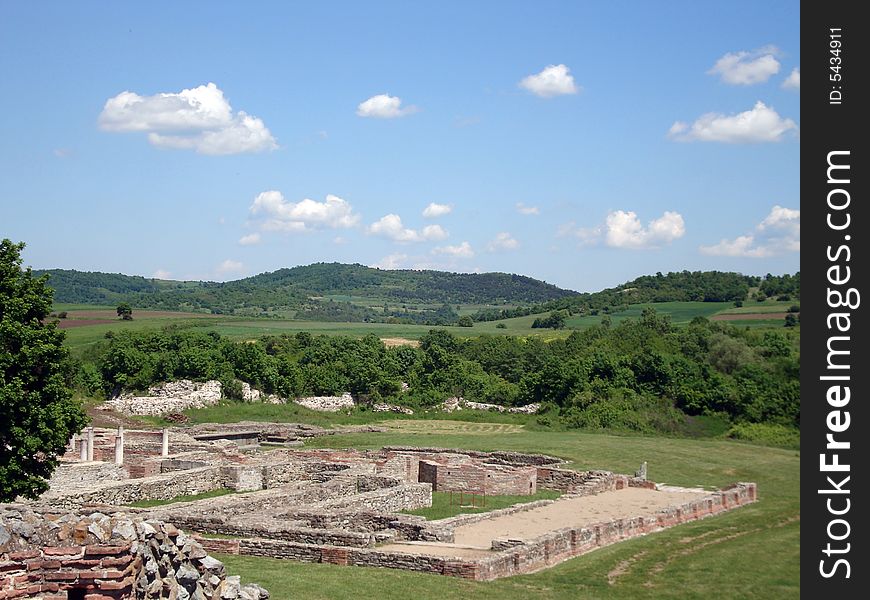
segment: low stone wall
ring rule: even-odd
[[[493,495],[531,495],[537,492],[536,468],[532,467],[520,467],[470,462],[440,464],[429,460],[420,460],[419,465],[419,481],[431,483],[434,491],[447,492],[460,492]]]
[[[61,461],[48,483],[51,488],[69,490],[84,487],[92,487],[94,482],[105,481],[118,481],[128,479],[128,474],[123,467],[107,462],[77,462]]]
[[[439,455],[450,454],[463,455],[473,458],[477,458],[489,463],[520,466],[529,465],[552,465],[563,463],[562,459],[546,455],[502,451],[488,452],[450,448],[432,447],[397,446],[386,446],[380,451],[388,457],[396,453],[415,455],[427,460],[436,460]]]
[[[324,501],[311,505],[310,508],[318,508],[324,510],[339,510],[352,508],[356,510],[367,511],[394,512],[417,509],[431,506],[431,485],[427,483],[400,484],[394,487],[384,488],[334,499]]]
[[[650,517],[623,518],[582,527],[556,530],[531,540],[494,540],[491,555],[482,558],[468,559],[380,550],[376,548],[341,546],[325,546],[262,538],[231,540],[201,540],[208,548],[225,553],[289,559],[305,562],[392,568],[478,580],[489,580],[537,571],[610,544],[717,514],[756,501],[756,485],[752,483],[738,483],[695,500],[665,509]],[[548,500],[529,503],[486,514],[462,515],[449,520],[451,524],[433,522],[433,528],[451,531],[457,525],[487,518],[510,511],[525,510],[553,502]]]
[[[187,599],[266,600],[270,594],[256,585],[241,586],[238,577],[227,577],[224,565],[208,555],[201,545],[171,525],[160,522],[132,519],[121,513],[110,516],[100,513],[85,515],[55,513],[43,515],[20,505],[0,506],[0,600],[30,598],[46,600],[66,600],[74,598],[89,600],[156,600],[160,598]]]
[[[219,467],[203,467],[197,469],[175,472],[137,479],[131,479],[95,486],[86,491],[53,489],[42,496],[39,500],[50,503],[52,507],[63,508],[72,508],[86,504],[99,504],[124,505],[143,500],[168,500],[181,495],[193,495],[225,488],[227,483]]]

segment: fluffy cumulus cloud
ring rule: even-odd
[[[708,113],[700,117],[691,125],[679,121],[674,123],[667,134],[670,138],[677,141],[694,141],[736,143],[760,143],[781,141],[789,131],[797,131],[798,127],[793,120],[781,117],[774,109],[758,101],[752,109],[733,115],[725,115],[717,113]]]
[[[179,92],[160,93],[150,96],[142,96],[133,92],[125,91],[107,100],[97,122],[102,130],[112,132],[147,132],[149,143],[164,148],[191,149],[201,154],[220,155],[259,152],[277,148],[277,142],[261,119],[241,111],[235,112],[218,87],[213,83],[185,90]]]
[[[447,215],[452,212],[452,206],[445,204],[439,204],[432,202],[423,211],[422,215],[427,218],[435,218]]]
[[[398,254],[391,254],[382,258],[380,261],[374,264],[370,265],[373,268],[377,268],[387,270],[401,269],[408,259],[408,255],[396,253]]]
[[[356,113],[360,117],[388,119],[401,117],[415,113],[420,109],[413,105],[402,107],[402,102],[401,98],[384,94],[372,96],[358,105]]]
[[[721,57],[708,72],[708,74],[719,75],[722,82],[732,85],[751,85],[765,82],[772,76],[779,72],[780,64],[776,57],[779,53],[778,49],[772,45],[757,50],[728,53]]]
[[[563,64],[557,65],[549,65],[540,72],[526,77],[519,82],[519,86],[538,96],[546,98],[562,95],[567,95],[579,93],[580,88],[575,82],[569,68]]]
[[[239,273],[244,270],[244,266],[242,262],[230,259],[226,259],[221,263],[217,266],[216,271],[219,275],[226,275],[230,274]]]
[[[519,243],[509,232],[499,232],[493,240],[491,240],[487,246],[487,248],[490,252],[494,252],[506,250],[512,250],[519,247]]]
[[[368,234],[386,238],[396,242],[405,243],[444,240],[449,234],[439,225],[429,225],[417,230],[405,227],[399,215],[395,214],[388,214],[383,217],[368,227]]]
[[[773,256],[789,252],[800,252],[800,211],[775,205],[770,212],[756,227],[754,232],[739,236],[733,239],[723,239],[717,244],[709,246],[701,246],[700,251],[704,254],[715,256],[758,258]]]
[[[238,242],[241,245],[246,246],[259,244],[261,242],[261,238],[260,234],[255,232],[241,237]]]
[[[516,209],[518,213],[525,215],[540,215],[540,209],[536,206],[528,206],[521,202],[517,202],[516,205]]]
[[[271,190],[259,193],[250,207],[250,216],[257,221],[262,229],[268,231],[305,232],[320,229],[352,228],[359,223],[360,217],[348,202],[339,197],[329,194],[323,202],[307,199],[296,202],[288,202],[280,191]]]
[[[605,221],[604,234],[605,243],[609,246],[617,248],[638,249],[655,248],[668,244],[681,237],[685,234],[685,226],[683,218],[678,212],[667,211],[660,217],[651,221],[644,227],[635,212],[618,210],[609,213]]]
[[[791,72],[788,77],[784,80],[781,87],[785,89],[799,91],[800,89],[800,69],[796,67]]]
[[[469,242],[464,241],[457,245],[450,245],[437,247],[432,250],[433,254],[450,256],[456,258],[472,258],[475,254],[473,249]]]
[[[678,212],[667,211],[660,217],[649,222],[645,228],[635,211],[616,210],[608,213],[604,223],[590,227],[578,227],[574,221],[561,225],[557,231],[557,237],[575,238],[580,246],[596,245],[603,242],[608,246],[615,248],[634,249],[653,249],[666,245],[685,235],[685,224],[682,216]]]

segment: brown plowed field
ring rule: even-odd
[[[784,319],[788,312],[768,312],[766,313],[748,313],[724,314],[714,315],[710,317],[710,320],[717,321],[732,321],[755,320],[767,320]],[[792,313],[797,317],[800,313]]]

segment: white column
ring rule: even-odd
[[[87,444],[83,435],[80,440],[80,461],[87,461]]]
[[[169,454],[169,431],[167,428],[163,428],[162,433],[162,449],[161,456],[166,458]]]
[[[94,427],[87,427],[87,461],[94,461]]]
[[[76,442],[77,438],[76,434],[72,434],[69,441],[69,445],[72,453],[75,453],[76,449]]]
[[[124,440],[123,427],[119,427],[116,435],[115,442],[115,464],[119,466],[123,465],[124,445]]]

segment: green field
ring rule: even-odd
[[[642,461],[648,461],[651,480],[687,486],[720,486],[736,481],[757,481],[760,502],[731,512],[604,548],[540,572],[489,582],[474,582],[395,570],[299,563],[272,559],[218,555],[232,573],[265,585],[275,600],[308,599],[394,599],[445,600],[474,598],[500,600],[612,598],[794,598],[799,597],[800,485],[798,452],[725,441],[675,439],[566,432],[537,432],[500,424],[444,422],[433,428],[431,422],[403,421],[391,423],[389,432],[330,436],[312,440],[311,446],[373,448],[389,444],[430,445],[485,450],[510,450],[547,453],[571,460],[572,469],[600,468],[632,473]]]
[[[93,317],[94,311],[103,311],[102,320],[111,319],[110,323],[96,323],[65,328],[68,347],[81,349],[104,338],[107,332],[124,329],[139,330],[162,327],[172,324],[185,327],[198,327],[205,331],[215,331],[226,337],[242,340],[259,338],[264,335],[294,334],[303,330],[318,334],[360,337],[372,333],[382,338],[400,338],[418,340],[431,330],[433,326],[378,323],[349,323],[294,320],[287,318],[259,318],[159,311],[141,311],[134,308],[133,321],[122,321],[112,317],[113,307],[62,304],[57,304],[53,311],[68,311],[67,326]],[[653,307],[660,314],[669,315],[674,324],[685,325],[697,316],[710,317],[716,314],[739,314],[784,311],[794,303],[769,301],[736,308],[730,302],[673,302],[632,305],[626,310],[612,314],[611,319],[614,324],[629,318],[639,318],[644,308]],[[458,336],[494,335],[539,336],[545,339],[563,338],[570,334],[572,329],[584,329],[600,323],[603,315],[570,317],[567,321],[567,328],[563,330],[532,329],[533,320],[543,315],[530,315],[498,321],[480,322],[469,328],[449,327]],[[756,327],[782,327],[781,319],[729,321],[734,325]],[[467,305],[460,312],[475,312],[477,305]]]

